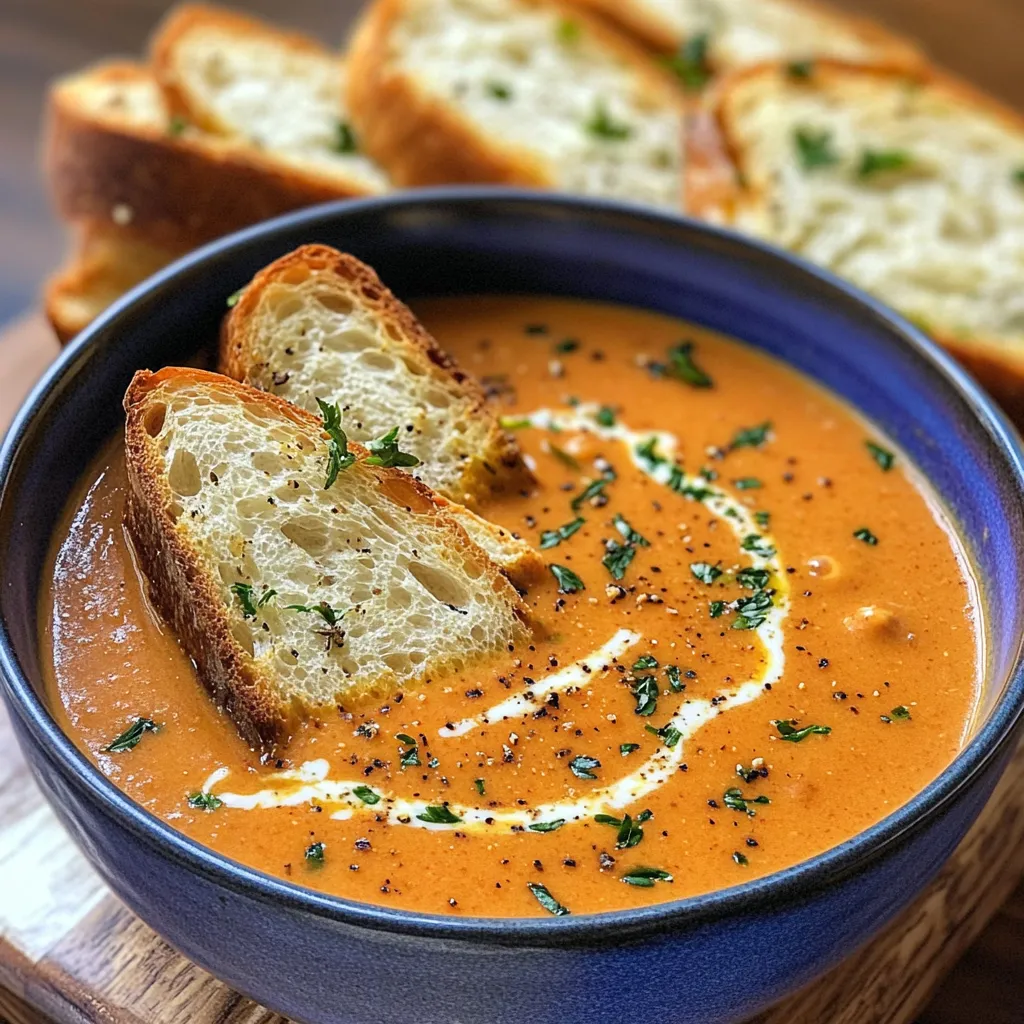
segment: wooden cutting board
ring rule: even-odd
[[[285,1020],[230,990],[170,948],[111,895],[64,832],[35,787],[15,747],[10,722],[0,708],[0,878],[0,1021],[35,1024],[48,1018],[63,1024],[286,1024]],[[1007,901],[1024,871],[1024,750],[1022,746],[974,828],[934,883],[885,933],[825,977],[761,1017],[756,1024],[908,1024],[916,1018],[952,966]],[[30,317],[0,337],[0,431],[6,426],[23,396],[59,349],[43,321]],[[999,990],[984,984],[990,1002],[970,1002],[968,1017],[947,1017],[931,1012],[926,1020],[964,1019],[994,1024],[1020,1020],[1020,1006],[999,999]],[[1024,953],[1024,941],[1013,949],[1017,957]]]

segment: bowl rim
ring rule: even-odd
[[[892,852],[935,819],[1006,750],[1024,716],[1024,637],[1020,638],[1006,686],[987,719],[940,774],[903,805],[845,842],[776,872],[707,893],[629,909],[540,918],[447,916],[365,903],[323,893],[272,876],[213,852],[134,802],[96,767],[62,730],[18,664],[5,620],[0,616],[0,678],[9,702],[43,757],[55,764],[64,780],[86,795],[102,812],[159,853],[226,890],[345,925],[431,939],[474,941],[514,947],[616,943],[706,923],[709,919],[793,905]],[[21,404],[0,445],[0,504],[5,499],[12,469],[44,404],[86,358],[95,339],[131,313],[140,300],[173,284],[175,279],[215,256],[224,255],[285,232],[372,211],[443,203],[480,208],[494,203],[557,208],[580,217],[609,214],[687,231],[731,249],[727,259],[742,249],[779,264],[855,304],[949,383],[987,434],[987,442],[999,456],[1000,471],[1024,496],[1024,448],[1007,419],[967,372],[914,325],[877,300],[829,272],[765,242],[679,214],[629,202],[492,186],[442,186],[358,199],[337,200],[285,214],[215,240],[178,259],[119,298],[62,350]]]

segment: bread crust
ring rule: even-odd
[[[87,222],[73,226],[72,243],[65,263],[43,283],[42,298],[44,312],[62,344],[67,342],[83,329],[114,300],[147,277],[180,256],[184,250],[174,250],[154,245],[128,228],[121,228],[108,223]]]
[[[115,117],[98,117],[78,103],[75,92],[82,75],[61,80],[51,89],[44,142],[44,168],[56,210],[64,220],[130,225],[154,244],[182,251],[265,219],[320,202],[370,193],[353,181],[350,187],[341,186],[336,178],[291,170],[248,145],[195,132],[173,135],[169,131],[121,122]],[[98,66],[83,74],[108,82],[131,81],[150,74],[138,65],[120,62]]]
[[[193,100],[182,85],[176,72],[175,49],[195,28],[220,28],[237,37],[259,36],[297,52],[323,57],[331,56],[319,42],[304,34],[278,28],[266,21],[224,8],[186,3],[172,9],[157,27],[149,42],[150,67],[159,82],[172,113],[186,117],[201,128],[215,134],[233,135],[233,127],[217,117],[215,112]]]
[[[203,559],[172,514],[173,496],[147,423],[151,400],[165,387],[200,385],[229,394],[234,399],[280,415],[305,432],[323,437],[322,424],[314,415],[284,400],[215,373],[192,368],[168,367],[156,372],[138,370],[125,394],[125,454],[129,486],[125,509],[125,523],[141,568],[146,576],[153,605],[175,631],[187,653],[195,662],[199,679],[215,701],[232,718],[243,738],[267,757],[288,740],[299,716],[310,711],[298,698],[287,700],[280,697],[272,681],[234,639],[227,607]],[[450,534],[450,544],[474,553],[482,565],[481,586],[490,586],[512,604],[519,624],[527,622],[524,606],[503,574],[468,537],[460,525],[445,513],[445,502],[402,470],[373,467],[380,491],[393,501],[434,519],[437,528]],[[348,446],[361,462],[371,453],[352,442]]]
[[[364,150],[387,171],[393,182],[400,186],[482,182],[551,189],[558,184],[555,169],[528,151],[504,145],[486,136],[460,112],[421,90],[408,74],[391,66],[391,31],[403,15],[406,0],[376,0],[365,11],[351,37],[347,59],[348,69],[346,103]],[[627,57],[651,87],[684,103],[681,95],[667,75],[662,74],[632,42],[582,10],[547,3],[584,25],[606,45]],[[529,5],[537,0],[522,0]]]
[[[789,7],[806,12],[809,17],[826,20],[838,31],[843,31],[876,50],[874,60],[907,66],[914,66],[925,62],[925,57],[918,46],[871,18],[849,14],[814,0],[786,0]],[[653,49],[663,52],[675,51],[686,41],[671,24],[642,2],[634,0],[571,0],[586,8],[594,10]]]
[[[474,377],[466,373],[449,354],[442,349],[411,312],[384,284],[373,269],[353,256],[324,245],[305,245],[286,255],[260,271],[243,291],[237,303],[226,317],[221,334],[219,364],[221,372],[237,380],[246,380],[247,367],[253,364],[255,314],[267,289],[296,271],[328,279],[328,283],[357,295],[359,304],[371,312],[375,321],[392,328],[407,344],[425,373],[454,383],[471,404],[468,415],[488,424],[486,451],[482,452],[482,464],[470,466],[462,482],[466,493],[482,497],[498,488],[528,486],[534,483],[513,437],[501,428],[487,407],[486,394]]]
[[[760,208],[766,199],[763,191],[749,184],[751,177],[728,112],[734,91],[742,85],[788,74],[785,64],[772,61],[727,75],[709,96],[705,111],[687,123],[688,162],[684,172],[684,200],[693,216],[728,225],[734,224],[740,211]],[[1024,352],[999,339],[977,335],[968,337],[938,325],[927,325],[925,331],[966,366],[1015,421],[1024,424]],[[976,107],[1003,124],[1008,129],[1024,135],[1024,117],[963,80],[930,65],[883,64],[861,65],[825,59],[814,62],[814,75],[806,87],[814,88],[815,82],[832,82],[853,75],[884,80],[904,80],[940,91],[955,102]]]

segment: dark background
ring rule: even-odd
[[[42,278],[56,267],[64,248],[63,230],[51,217],[38,167],[39,136],[47,82],[57,76],[109,55],[130,56],[141,55],[148,33],[171,3],[166,0],[0,0],[0,325],[33,306]],[[839,7],[881,19],[895,29],[917,38],[940,62],[1024,110],[1024,0],[837,0]],[[332,46],[340,42],[360,0],[236,0],[232,5],[308,31]]]

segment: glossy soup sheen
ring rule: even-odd
[[[537,492],[504,497],[482,511],[539,546],[547,561],[574,572],[585,589],[561,593],[554,574],[531,586],[525,600],[546,630],[545,638],[456,678],[433,678],[388,697],[324,709],[295,736],[278,763],[262,765],[196,683],[190,662],[149,608],[122,529],[124,478],[119,440],[90,469],[54,543],[43,614],[51,701],[68,733],[114,782],[147,809],[213,850],[278,877],[362,901],[435,913],[521,916],[627,908],[730,886],[798,862],[847,839],[903,804],[946,766],[964,742],[976,696],[981,635],[974,584],[941,509],[906,461],[839,401],[786,367],[742,345],[657,314],[567,300],[501,297],[422,301],[415,310],[447,349],[483,380],[536,468]],[[103,749],[140,716],[160,726],[120,753]],[[413,801],[422,816],[388,814],[393,796]],[[323,796],[329,781],[348,781],[348,803]],[[517,696],[521,700],[488,723],[487,709]]]

